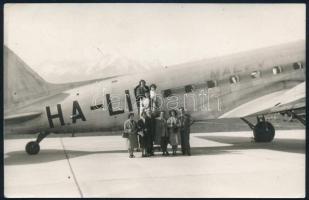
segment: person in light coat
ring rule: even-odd
[[[142,112],[146,112],[147,113],[149,111],[151,111],[150,104],[151,103],[150,98],[150,93],[148,92],[146,92],[145,95],[140,102],[141,106],[140,104],[140,115]]]
[[[174,110],[170,110],[169,112],[170,116],[167,121],[167,127],[170,143],[172,145],[173,155],[176,155],[178,144],[180,144],[180,139],[178,127],[179,127],[178,122],[177,116],[177,112]]]
[[[124,122],[124,132],[127,133],[128,133],[127,144],[128,149],[130,158],[134,158],[135,156],[133,154],[134,148],[136,148],[138,147],[137,136],[137,124],[134,120],[134,113],[129,113],[128,118],[129,119]]]

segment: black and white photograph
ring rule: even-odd
[[[8,198],[58,198],[62,197],[81,198],[141,198],[305,198],[306,191],[306,3],[261,4],[235,3],[5,3],[3,10],[3,32],[4,36],[3,53],[3,142],[4,196]]]

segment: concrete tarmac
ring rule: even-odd
[[[46,138],[41,143],[41,150],[38,155],[30,156],[25,153],[25,145],[31,139],[16,139],[4,140],[4,191],[6,197],[145,197],[256,197],[304,197],[305,193],[305,130],[277,130],[275,140],[270,143],[253,143],[251,131],[206,133],[194,133],[190,136],[192,156],[185,156],[181,155],[164,157],[158,151],[154,157],[142,158],[140,152],[135,153],[136,158],[130,159],[127,152],[124,139],[119,136],[105,136]]]

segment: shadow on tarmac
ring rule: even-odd
[[[196,136],[199,138],[209,140],[226,144],[231,144],[231,146],[222,146],[208,147],[207,149],[210,151],[215,151],[222,150],[229,151],[238,150],[259,149],[264,149],[287,152],[290,153],[300,153],[304,154],[306,149],[305,142],[305,140],[299,139],[291,139],[275,138],[272,142],[266,143],[258,143],[254,142],[253,137],[251,141],[247,141],[251,138],[242,137],[228,136]],[[199,152],[201,151],[194,152],[199,148],[195,148],[191,150],[194,155],[201,153]],[[202,151],[201,154],[203,154]]]
[[[230,153],[235,153],[239,154],[238,150],[266,149],[271,150],[287,152],[292,153],[298,153],[305,154],[305,140],[297,139],[276,139],[272,142],[268,143],[256,143],[252,141],[250,142],[249,138],[242,137],[222,136],[195,136],[202,139],[210,140],[226,144],[232,144],[229,146],[195,147],[191,147],[191,152],[192,156],[210,155],[214,155]],[[4,161],[4,165],[20,165],[42,163],[57,161],[66,159],[66,157],[63,149],[54,149],[46,150],[42,149],[38,155],[29,155],[24,151],[16,151],[10,152],[5,155]],[[71,158],[94,154],[127,153],[127,150],[118,150],[96,151],[86,151],[66,150],[67,155]],[[150,158],[157,158],[161,157],[161,154]],[[180,148],[178,148],[178,152],[177,156],[180,156]]]
[[[7,157],[4,158],[4,165],[19,165],[30,164],[43,163],[57,161],[66,159],[66,157],[63,149],[48,149],[44,150],[43,148],[37,155],[29,155],[24,151],[13,151],[6,154]],[[66,152],[69,158],[73,158],[92,154],[109,153],[125,153],[129,152],[126,150],[96,151],[86,151],[66,150]]]

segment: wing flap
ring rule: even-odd
[[[300,109],[305,107],[305,82],[303,82],[290,89],[276,92],[266,95],[244,104],[220,116],[219,118],[238,118],[256,115],[261,114],[267,114],[285,111],[288,110]]]

